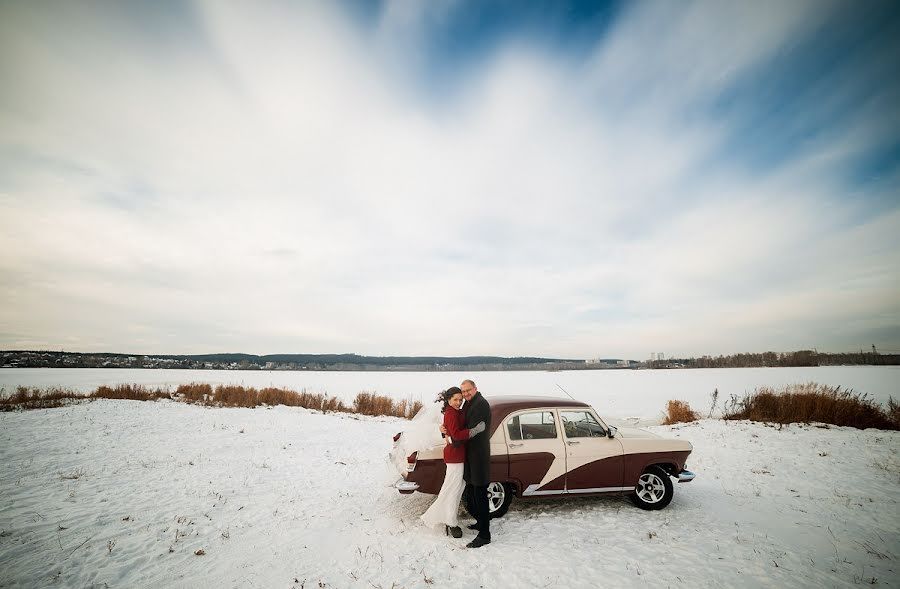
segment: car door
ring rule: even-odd
[[[586,493],[619,491],[623,490],[623,474],[624,470],[623,447],[618,438],[608,438],[606,429],[589,409],[560,409],[559,413],[566,452],[566,488],[568,493]]]
[[[522,496],[560,494],[565,493],[565,451],[556,414],[553,409],[532,409],[514,413],[507,417],[504,424],[509,461],[510,478],[516,481],[522,491]]]

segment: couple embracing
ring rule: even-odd
[[[467,527],[479,533],[466,547],[477,548],[491,542],[487,487],[489,483],[490,452],[489,435],[491,420],[490,405],[478,391],[473,380],[464,380],[459,387],[452,387],[441,393],[437,402],[442,402],[443,424],[439,430],[445,435],[444,460],[446,467],[446,475],[437,499],[421,517],[428,526],[444,525],[446,532],[456,538],[462,537],[462,531],[458,525],[458,510],[461,496],[464,490],[476,523]]]

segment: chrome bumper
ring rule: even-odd
[[[690,471],[686,470],[682,470],[677,476],[679,483],[688,482],[692,481],[695,477],[695,474]]]
[[[415,492],[419,487],[418,483],[407,481],[401,478],[393,486],[402,494],[409,494]]]

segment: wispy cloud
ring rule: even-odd
[[[486,32],[496,38],[460,64],[430,39],[453,24],[466,4],[387,3],[363,19],[332,4],[212,3],[168,12],[170,8],[13,5],[0,7],[0,124],[0,347],[55,347],[153,352],[354,352],[376,354],[475,354],[645,357],[651,352],[693,354],[806,347],[844,349],[876,344],[900,349],[900,210],[898,206],[897,85],[880,75],[900,62],[889,18],[856,16],[842,27],[848,7],[839,3],[746,3],[626,4],[591,43],[574,50],[563,41],[538,37],[539,25]],[[830,43],[844,44],[846,58],[833,69],[819,64],[813,51]],[[873,18],[888,22],[861,41],[845,28],[870,26]]]

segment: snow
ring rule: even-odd
[[[661,512],[642,512],[623,497],[515,500],[508,514],[492,523],[493,543],[477,551],[463,548],[473,531],[456,540],[428,529],[417,519],[434,497],[420,494],[402,496],[389,486],[398,478],[387,458],[393,436],[408,421],[313,412],[297,408],[222,409],[176,403],[101,400],[62,408],[0,414],[0,587],[361,587],[741,587],[802,587],[899,586],[900,545],[900,433],[809,425],[778,428],[755,423],[706,420],[690,425],[648,427],[656,434],[687,439],[695,446],[687,466],[698,475],[692,483],[676,484],[674,501]]]
[[[574,398],[590,403],[604,415],[613,418],[630,418],[632,423],[646,424],[660,421],[667,401],[673,399],[689,402],[695,410],[708,414],[711,393],[718,388],[720,405],[732,395],[742,396],[758,387],[779,387],[810,382],[855,389],[885,406],[890,396],[900,400],[900,366],[830,366],[826,367],[641,370],[515,371],[471,372],[257,371],[136,369],[76,369],[54,368],[44,369],[0,368],[0,390],[11,392],[19,385],[45,387],[57,385],[89,393],[101,385],[131,383],[174,388],[185,383],[233,384],[257,387],[273,386],[327,393],[350,403],[360,391],[369,391],[399,399],[412,397],[429,403],[438,392],[469,378],[474,379],[480,391],[488,395],[542,395]]]

